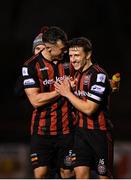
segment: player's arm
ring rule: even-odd
[[[25,88],[25,92],[30,102],[34,108],[35,108],[39,107],[48,103],[51,103],[59,94],[55,91],[43,93],[40,93],[40,89],[38,88]]]
[[[58,94],[55,90],[51,92],[41,92],[40,89],[40,84],[36,70],[35,70],[34,66],[30,67],[24,66],[22,69],[23,83],[23,87],[28,98],[33,107],[35,107],[35,108],[39,107],[48,103],[51,103],[53,99],[54,99],[59,96]]]
[[[56,91],[63,96],[65,96],[72,104],[75,108],[84,113],[88,115],[89,117],[92,114],[98,109],[99,105],[98,103],[97,105],[97,103],[90,100],[85,101],[80,99],[81,98],[76,97],[71,91],[69,81],[67,80],[63,81],[65,82],[61,82],[57,83],[56,81],[55,85]]]
[[[85,101],[80,99],[76,96],[70,91],[66,96],[68,99],[72,104],[75,108],[84,113],[88,115],[88,116],[92,115],[98,108],[99,106],[100,105],[90,100]]]

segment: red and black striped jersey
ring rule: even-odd
[[[85,114],[79,111],[77,111],[77,114],[78,126],[82,128],[91,129],[107,130],[108,129],[109,121],[109,115],[108,102],[110,91],[110,85],[107,73],[99,65],[95,64],[91,66],[88,69],[83,72],[77,71],[75,75],[76,84],[76,88],[74,92],[76,96],[85,101],[87,101],[89,100],[99,104],[99,107],[97,111],[90,116],[88,116]]]
[[[70,133],[73,129],[75,125],[75,119],[72,110],[72,106],[67,99],[61,96],[49,103],[42,106],[38,108],[33,111],[31,129],[31,133],[33,134],[48,135],[53,135],[66,134]],[[47,60],[40,54],[36,56],[33,56],[32,58],[25,62],[22,68],[23,82],[24,88],[31,88],[36,87],[40,88],[40,92],[51,92],[55,90],[54,86],[54,82],[60,80],[64,80],[65,77],[69,75],[69,63],[65,61],[61,61],[56,64]]]

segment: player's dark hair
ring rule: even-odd
[[[92,51],[92,44],[90,40],[84,37],[77,37],[79,38],[74,38],[68,42],[68,46],[69,48],[76,47],[83,47],[84,51],[84,52],[88,53],[86,52]]]
[[[50,26],[52,27],[48,27],[48,29],[44,32],[43,33],[42,39],[44,43],[48,42],[54,44],[59,40],[61,40],[65,45],[67,42],[67,36],[65,32],[60,28],[56,26]]]

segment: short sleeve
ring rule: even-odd
[[[30,88],[39,87],[39,80],[37,75],[36,70],[34,66],[33,67],[27,66],[23,66],[22,68],[22,72],[23,82],[24,90],[26,88]]]
[[[98,73],[94,72],[96,73],[93,73],[91,78],[90,85],[88,93],[88,99],[95,102],[99,104],[103,99],[105,96],[107,92],[108,86],[108,79],[106,74],[102,72]]]

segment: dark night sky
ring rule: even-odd
[[[56,0],[52,1],[34,0],[25,0],[19,1],[13,0],[3,1],[3,5],[0,6],[0,20],[1,24],[0,31],[0,47],[1,52],[0,65],[1,68],[0,72],[1,92],[0,91],[1,99],[0,105],[1,113],[0,139],[3,141],[25,141],[28,139],[30,119],[30,105],[24,100],[18,100],[14,95],[13,87],[20,72],[20,68],[23,62],[32,55],[32,42],[37,33],[43,25],[55,25],[64,29],[70,38],[80,36],[84,36],[88,37],[92,40],[94,48],[94,58],[108,71],[110,78],[113,73],[121,72],[121,84],[119,93],[112,95],[111,104],[111,116],[115,126],[116,139],[125,139],[123,140],[131,139],[131,107],[130,103],[131,97],[130,89],[129,85],[131,81],[130,64],[131,54],[130,56],[131,48],[131,13],[128,1],[124,4],[122,1],[108,0],[107,1],[101,0],[91,0],[93,1],[86,0],[76,1],[72,0],[68,1]]]

